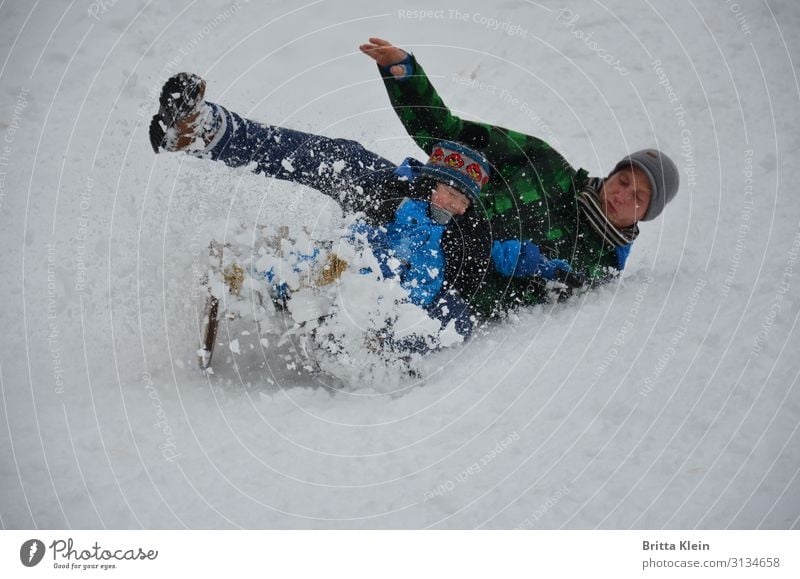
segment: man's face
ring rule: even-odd
[[[437,183],[436,188],[432,191],[430,201],[433,204],[447,211],[452,215],[463,215],[470,206],[470,200],[467,196],[450,186],[443,183]]]
[[[628,227],[636,223],[646,214],[651,199],[651,188],[649,180],[645,172],[641,168],[631,165],[627,165],[606,180],[600,192],[600,203],[606,217],[615,227],[622,228]]]

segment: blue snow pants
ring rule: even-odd
[[[209,103],[215,113],[215,119],[219,127],[214,139],[200,155],[223,162],[232,167],[253,166],[253,171],[259,174],[308,186],[334,199],[348,212],[362,212],[371,197],[380,195],[380,189],[387,180],[398,178],[394,173],[396,165],[353,140],[335,139],[276,126],[266,125],[245,119],[217,104]],[[442,294],[426,308],[430,316],[441,321],[443,328],[453,321],[457,332],[466,338],[472,333],[471,310],[460,297]]]
[[[255,173],[308,186],[336,200],[347,213],[361,212],[369,200],[370,191],[378,191],[385,181],[394,178],[395,164],[375,153],[366,149],[355,140],[335,139],[276,126],[266,125],[245,119],[219,105],[208,103],[214,109],[216,120],[220,126],[215,137],[203,155],[223,162],[232,167],[252,166]]]

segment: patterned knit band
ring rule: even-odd
[[[437,180],[451,185],[468,196],[474,201],[478,199],[481,188],[488,182],[490,174],[489,164],[481,154],[463,145],[450,142],[442,141],[434,145],[432,153],[426,165],[420,168],[420,172],[432,177]]]

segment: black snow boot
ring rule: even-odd
[[[160,149],[171,151],[186,150],[199,139],[205,137],[204,130],[210,111],[204,100],[205,81],[198,76],[190,73],[178,73],[167,80],[163,86],[159,100],[159,112],[153,116],[150,124],[149,135],[154,152],[159,153]]]

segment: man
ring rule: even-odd
[[[655,219],[675,196],[679,185],[679,173],[673,161],[655,148],[638,151],[622,159],[606,178],[590,178],[585,169],[576,170],[555,150],[538,138],[495,126],[461,119],[450,112],[434,89],[415,57],[379,38],[371,38],[359,48],[377,62],[392,104],[409,134],[421,148],[429,153],[433,142],[444,139],[458,141],[482,153],[492,167],[493,177],[481,191],[480,202],[487,218],[503,225],[494,231],[495,268],[490,270],[471,303],[475,309],[486,313],[494,311],[499,302],[505,307],[541,302],[542,298],[522,265],[527,254],[565,260],[589,287],[610,280],[624,268],[632,243],[639,234],[638,222]]]

